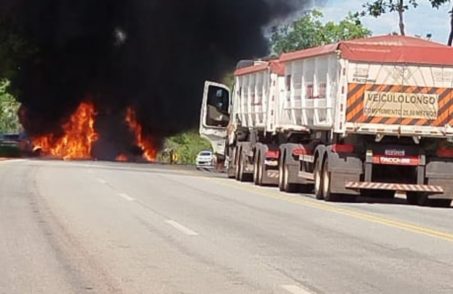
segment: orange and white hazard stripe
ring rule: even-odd
[[[362,84],[350,83],[348,86],[348,92],[346,118],[346,122],[357,123],[366,123],[373,124],[421,126],[443,127],[448,124],[453,125],[453,89],[449,88],[421,87],[412,86],[392,85]],[[376,92],[394,92],[412,94],[433,94],[438,95],[438,114],[437,118],[432,120],[428,119],[397,117],[368,116],[364,114],[365,100],[365,91]]]
[[[347,189],[366,190],[388,190],[406,192],[404,191],[411,192],[427,192],[435,194],[442,194],[444,191],[441,186],[429,185],[406,184],[386,183],[361,182],[360,182],[347,182],[345,186]]]

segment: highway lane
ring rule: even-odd
[[[453,209],[424,208],[402,204],[368,203],[364,202],[332,204],[316,201],[312,195],[294,195],[277,192],[274,188],[259,188],[247,183],[240,183],[207,173],[156,165],[124,164],[93,162],[73,162],[16,160],[0,162],[0,293],[453,293]]]

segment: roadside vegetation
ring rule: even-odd
[[[14,97],[14,96],[7,92],[10,81],[4,80],[0,82],[0,133],[18,133],[20,129],[20,125],[18,115],[17,115],[20,105]]]
[[[6,13],[0,13],[0,134],[17,134],[21,130],[21,126],[19,122],[18,112],[20,104],[10,90],[10,81],[14,78],[19,67],[20,61],[29,56],[34,52],[34,48],[20,37],[21,34],[15,29],[13,24],[14,20]],[[15,146],[0,145],[0,157],[16,157],[20,156],[20,150]]]
[[[20,129],[20,125],[18,115],[18,110],[20,105],[17,101],[8,91],[9,82],[6,80],[2,80],[4,81],[0,81],[0,134],[10,134],[19,133]],[[18,146],[12,146],[2,145],[0,141],[0,157],[20,157],[20,152]]]
[[[179,164],[194,164],[197,155],[200,151],[207,150],[211,150],[211,146],[208,141],[200,137],[197,130],[194,129],[174,136],[166,139],[163,147],[161,151],[158,156],[158,160],[162,162],[171,162]]]
[[[21,152],[19,148],[16,146],[4,146],[0,145],[0,158],[17,158],[21,156]]]
[[[323,14],[319,11],[313,10],[307,12],[298,20],[290,24],[275,28],[270,40],[273,54],[278,56],[282,53],[305,49],[323,45],[335,43],[344,40],[348,40],[366,37],[371,35],[371,31],[362,25],[359,15],[350,13],[346,18],[337,23],[333,22],[322,22]]]

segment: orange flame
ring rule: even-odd
[[[35,150],[41,149],[41,151],[44,155],[48,155],[66,160],[81,159],[91,159],[92,157],[91,153],[93,143],[98,140],[98,135],[94,128],[95,117],[96,115],[94,105],[88,102],[82,102],[69,119],[63,126],[63,136],[57,138],[52,134],[46,135],[32,139]]]
[[[143,157],[148,161],[156,161],[157,151],[151,139],[144,136],[143,131],[141,124],[137,120],[135,111],[129,106],[126,113],[126,118],[125,120],[131,131],[134,134],[137,146],[140,147],[143,152]]]
[[[120,162],[127,162],[129,160],[127,155],[123,154],[119,154],[115,159],[115,161]]]

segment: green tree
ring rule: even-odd
[[[8,90],[9,83],[6,79],[0,82],[0,132],[5,133],[17,133],[20,129],[20,125],[18,116],[18,112],[20,105],[12,95],[8,93],[7,88]]]
[[[200,151],[205,150],[211,150],[211,143],[201,137],[196,130],[190,130],[166,139],[163,150],[159,155],[159,161],[170,161],[169,157],[172,151],[176,155],[177,163],[184,164],[194,164],[197,155]]]
[[[306,13],[298,20],[288,25],[275,29],[271,37],[271,41],[273,53],[278,55],[284,52],[288,52],[303,49],[334,43],[343,40],[348,40],[365,37],[371,35],[371,31],[364,27],[360,21],[359,14],[350,14],[344,19],[338,23],[331,22],[323,23],[322,20],[323,14],[319,11],[313,10]]]
[[[375,17],[379,17],[383,14],[390,12],[397,12],[399,17],[399,26],[400,34],[404,36],[406,34],[404,20],[404,13],[411,8],[416,8],[419,1],[415,0],[375,0],[367,3],[362,6],[366,9],[360,15],[365,15],[367,14]],[[432,7],[438,9],[442,5],[450,1],[451,0],[428,0]],[[452,30],[453,28],[453,22],[452,24]]]

